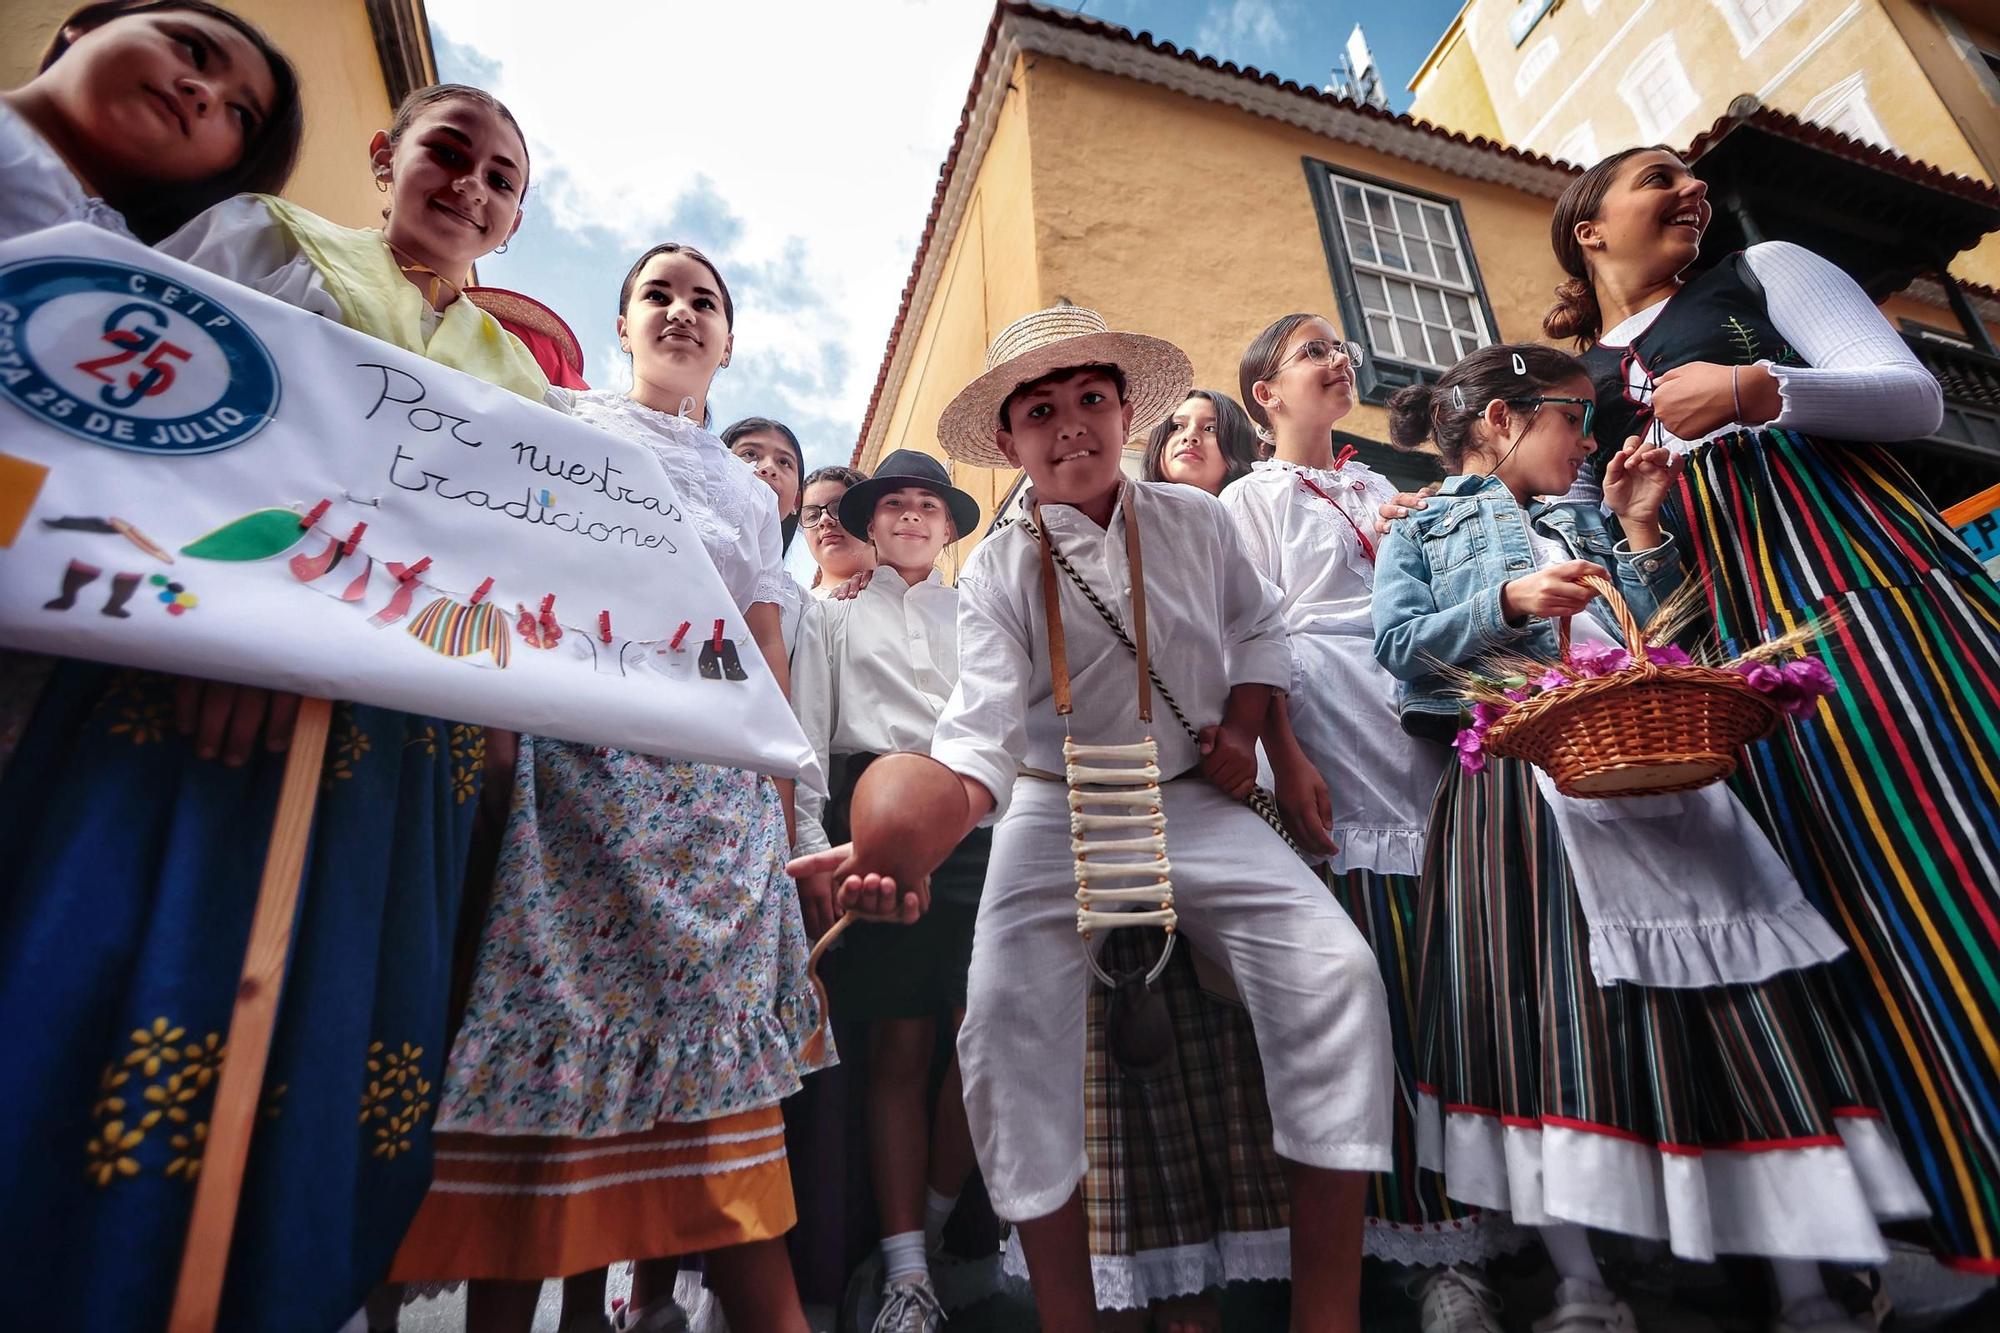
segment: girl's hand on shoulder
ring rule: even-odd
[[[266,750],[275,753],[288,749],[303,696],[184,676],[176,681],[175,706],[177,728],[181,736],[192,738],[196,754],[205,760],[220,757],[227,766],[239,767],[247,763],[260,737]]]
[[[1760,425],[1777,417],[1782,406],[1775,377],[1761,364],[1735,367],[1707,362],[1695,362],[1668,370],[1655,379],[1651,401],[1652,413],[1678,438],[1693,441],[1732,424]]]
[[[1426,508],[1426,497],[1436,494],[1441,488],[1441,483],[1433,482],[1425,486],[1415,493],[1399,492],[1393,500],[1380,505],[1375,525],[1377,535],[1386,535],[1395,521],[1418,509]]]
[[[1529,617],[1551,618],[1573,616],[1582,612],[1598,592],[1582,580],[1592,577],[1604,578],[1604,570],[1591,561],[1572,560],[1545,567],[1501,586],[1502,615],[1511,623],[1519,623]]]
[[[829,594],[830,599],[841,601],[851,600],[869,585],[876,571],[872,568],[858,572],[832,590]]]
[[[1684,456],[1662,446],[1648,444],[1639,436],[1632,436],[1609,460],[1602,482],[1604,501],[1622,520],[1649,524],[1656,522],[1662,504],[1684,464]]]

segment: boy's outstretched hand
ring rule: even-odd
[[[833,887],[833,915],[852,911],[859,919],[908,925],[916,922],[929,907],[929,877],[920,877],[914,889],[902,889],[894,878],[877,873],[860,873],[853,843],[848,843],[792,860],[786,870],[802,884],[802,898],[806,898],[805,887],[821,879]],[[816,938],[832,925],[830,920],[816,931],[810,918],[807,923],[808,932]]]

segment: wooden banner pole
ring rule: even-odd
[[[275,1024],[329,728],[331,701],[309,697],[301,702],[288,755],[231,1019],[169,1324],[170,1333],[211,1333],[216,1327],[237,1212]]]

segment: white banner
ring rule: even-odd
[[[406,711],[790,776],[811,762],[810,749],[653,453],[500,389],[94,229],[73,224],[0,245],[0,637],[9,646],[395,707]]]

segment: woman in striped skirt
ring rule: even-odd
[[[1633,1313],[1607,1286],[1590,1248],[1590,1229],[1666,1241],[1676,1256],[1706,1261],[1726,1252],[1772,1259],[1780,1302],[1773,1333],[1861,1333],[1825,1292],[1817,1263],[1878,1264],[1887,1258],[1880,1223],[1925,1214],[1922,1196],[1881,1122],[1865,1068],[1825,983],[1844,947],[1726,785],[1619,800],[1572,800],[1524,761],[1487,756],[1459,727],[1462,696],[1448,667],[1509,675],[1519,659],[1556,660],[1559,618],[1570,618],[1578,657],[1623,647],[1590,579],[1612,579],[1642,622],[1684,581],[1676,543],[1661,530],[1657,513],[1681,464],[1668,450],[1631,441],[1608,460],[1602,492],[1620,521],[1612,530],[1596,506],[1537,500],[1569,488],[1590,452],[1591,383],[1577,359],[1543,345],[1500,345],[1473,352],[1433,384],[1402,388],[1390,400],[1392,441],[1406,448],[1432,438],[1453,474],[1424,510],[1400,521],[1379,547],[1373,606],[1375,656],[1405,683],[1399,707],[1406,732],[1459,743],[1462,762],[1446,769],[1429,826],[1418,923],[1422,947],[1418,1036],[1420,1156],[1454,1200],[1506,1211],[1538,1231],[1561,1279],[1542,1333],[1634,1333]]]
[[[1737,787],[1815,903],[1852,946],[1837,987],[1881,1089],[1892,1126],[1931,1204],[1930,1243],[1950,1265],[2000,1274],[2000,913],[2000,593],[1883,443],[1927,436],[1940,422],[1941,392],[1862,291],[1837,268],[1795,245],[1762,243],[1683,283],[1709,215],[1703,186],[1671,152],[1641,148],[1607,158],[1571,184],[1556,209],[1551,243],[1569,274],[1544,327],[1587,348],[1603,441],[1641,430],[1688,457],[1663,519],[1704,588],[1725,651],[1829,613],[1842,618],[1819,648],[1841,689],[1752,752]]]

